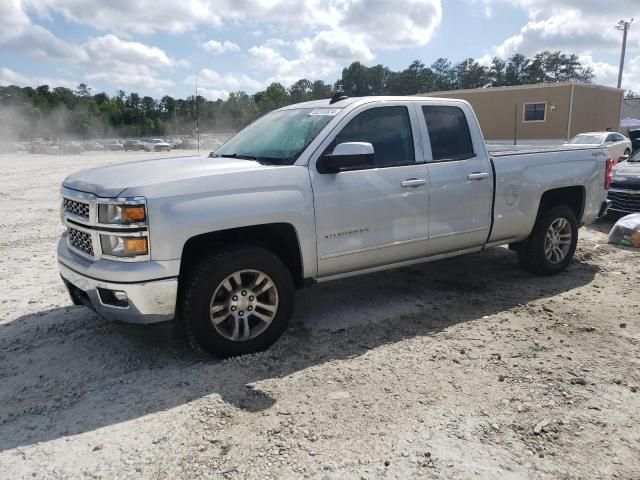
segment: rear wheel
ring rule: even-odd
[[[278,339],[287,326],[293,310],[294,286],[290,273],[277,256],[265,249],[257,247],[243,247],[210,255],[190,270],[184,277],[179,306],[179,316],[192,346],[201,348],[218,357],[226,357],[246,354],[266,349]]]
[[[527,240],[521,244],[517,250],[519,260],[522,266],[531,272],[543,275],[551,275],[556,274],[566,269],[573,257],[577,245],[578,233],[578,224],[573,210],[565,205],[545,208],[538,218],[531,234]]]

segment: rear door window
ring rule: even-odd
[[[459,107],[447,106],[423,106],[422,108],[426,123],[431,146],[433,161],[448,161],[468,159],[475,156],[473,145],[469,128],[465,114]]]

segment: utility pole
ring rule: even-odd
[[[197,154],[199,157],[199,149],[200,145],[199,136],[199,125],[198,104],[197,100],[198,92],[198,77],[200,72],[198,72],[196,76],[195,83],[195,95],[194,99],[195,109],[195,120],[197,140]]]
[[[617,87],[617,88],[621,88],[625,57],[627,37],[628,31],[634,19],[628,20],[630,21],[620,20],[615,27],[618,30],[623,31],[623,37],[621,54]]]
[[[174,126],[175,134],[176,138],[178,136],[177,117],[177,104],[176,106],[174,102]]]

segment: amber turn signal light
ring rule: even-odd
[[[148,250],[147,243],[147,238],[143,237],[138,238],[124,238],[125,244],[125,251],[129,254],[139,255],[143,255],[147,254]]]
[[[122,206],[122,213],[123,219],[125,223],[144,222],[146,218],[145,213],[145,207],[142,205],[138,205],[134,206]]]

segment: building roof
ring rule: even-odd
[[[608,90],[622,93],[624,90],[613,87],[576,82],[556,82],[554,83],[531,84],[511,86],[491,87],[484,88],[464,89],[432,92],[417,94],[420,96],[430,96],[447,95],[463,93],[488,92],[496,92],[516,90],[539,89],[572,86],[583,88]]]

